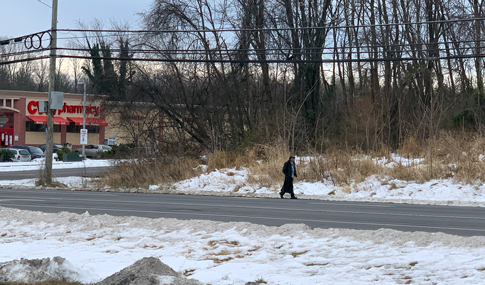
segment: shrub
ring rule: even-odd
[[[72,152],[72,150],[66,146],[64,146],[56,152],[57,154],[57,160],[59,161],[63,161],[63,154],[73,153]]]
[[[12,158],[14,158],[14,154],[7,148],[0,148],[0,162],[7,162],[11,161]]]
[[[101,153],[101,158],[104,159],[126,159],[132,157],[133,152],[133,148],[132,148],[127,145],[123,144],[121,145],[114,145],[111,150],[104,152]]]

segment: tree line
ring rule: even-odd
[[[483,0],[242,0],[214,1],[204,0],[155,0],[142,19],[145,31],[133,34],[125,27],[116,24],[109,34],[103,31],[99,23],[93,24],[73,46],[90,60],[78,60],[70,78],[85,77],[91,82],[90,92],[109,96],[108,104],[116,105],[119,114],[132,113],[124,123],[133,134],[132,140],[180,151],[235,149],[258,143],[284,142],[293,150],[305,149],[322,150],[335,145],[371,150],[383,147],[398,148],[408,136],[423,140],[438,137],[441,130],[457,128],[474,131],[481,135],[484,129],[483,44],[482,34],[484,30]],[[45,88],[45,78],[41,72],[27,70],[22,64],[9,74],[8,65],[0,65],[0,89],[8,83],[13,89]],[[75,53],[73,48],[66,57]],[[150,111],[143,110],[150,105]]]

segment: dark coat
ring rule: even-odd
[[[290,165],[291,161],[289,160],[284,163],[284,165],[282,171],[285,175],[291,178],[291,169]],[[297,177],[296,163],[294,163],[294,176]]]
[[[285,163],[282,170],[285,175],[285,178],[283,186],[280,193],[282,194],[286,193],[290,193],[292,196],[293,197],[294,196],[293,185],[293,179],[291,176],[291,168],[290,164],[291,162],[289,160],[285,162]],[[296,164],[294,164],[294,176],[297,177]]]

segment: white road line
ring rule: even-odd
[[[112,202],[130,204],[139,204],[143,205],[147,204],[158,205],[185,206],[221,207],[239,208],[252,209],[282,211],[296,211],[303,212],[326,213],[344,213],[360,215],[364,214],[369,215],[399,216],[406,217],[414,217],[437,218],[467,219],[472,220],[485,220],[485,217],[467,216],[441,215],[420,214],[408,213],[410,214],[403,213],[381,212],[374,212],[358,211],[317,209],[305,209],[282,207],[254,206],[247,206],[220,204],[187,203],[160,202],[142,201],[127,201],[109,200]],[[91,199],[61,198],[47,198],[47,197],[40,201],[50,200],[63,201],[70,200],[77,201],[94,202],[105,203],[107,200]]]
[[[20,198],[8,198],[6,199],[0,199],[0,202],[18,201],[31,201],[40,202],[44,202],[47,200],[43,199],[38,199],[24,198],[26,199]]]
[[[344,213],[362,215],[360,214],[374,215],[378,215],[412,217],[443,218],[463,219],[480,220],[485,220],[485,217],[467,216],[441,215],[418,214],[410,213],[409,214],[403,213],[381,212],[352,211],[344,210],[311,209],[305,209],[282,207],[262,206],[258,206],[217,204],[190,203],[170,202],[166,202],[160,201],[156,202],[146,201],[129,201],[109,200],[113,202],[129,204],[152,204],[161,205],[184,206],[224,207],[269,210],[280,211],[298,211],[303,212],[326,213]],[[61,198],[57,197],[41,197],[45,200],[38,200],[41,201],[49,200],[62,201],[76,201],[97,202],[104,203],[107,201],[103,199],[79,199],[75,197],[65,197]],[[357,203],[351,205],[379,208],[390,208],[395,206],[390,206],[375,204],[363,204]],[[310,202],[307,204],[324,205],[343,205],[347,206],[351,204],[341,203],[336,204],[330,202],[326,203],[316,202]],[[1,197],[3,198],[25,200],[29,200],[28,198],[24,199],[13,196]],[[99,193],[98,195],[113,197],[113,193]]]
[[[329,201],[327,202],[308,202],[308,204],[317,205],[335,205],[342,206],[353,205],[365,207],[374,207],[391,208],[396,207],[393,205],[379,204],[383,202],[366,202],[350,201],[347,203],[342,203]],[[371,203],[376,205],[363,204],[366,203]],[[354,204],[354,202],[357,203],[363,203],[361,204]]]

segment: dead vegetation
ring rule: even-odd
[[[147,188],[151,185],[169,183],[186,179],[199,175],[203,173],[203,169],[199,167],[203,162],[200,160],[188,158],[160,158],[141,159],[135,160],[125,160],[117,162],[113,170],[108,173],[101,178],[100,183],[102,186],[107,185],[114,188],[139,188]]]
[[[394,179],[409,181],[424,182],[433,179],[453,178],[456,182],[471,183],[485,182],[485,139],[477,136],[460,133],[451,133],[447,132],[441,133],[438,139],[420,143],[413,137],[408,138],[398,150],[392,151],[385,147],[374,153],[366,153],[341,149],[330,149],[323,153],[299,154],[298,180],[311,182],[324,181],[331,181],[334,185],[345,186],[361,182],[370,176],[375,175],[390,180]],[[219,169],[232,168],[239,170],[243,168],[248,169],[248,183],[265,187],[282,184],[282,165],[288,158],[290,153],[282,143],[273,145],[255,145],[242,151],[225,152],[223,151],[208,155],[204,159],[182,158],[158,158],[119,162],[114,170],[100,180],[101,186],[108,185],[112,187],[145,187],[184,180]]]

